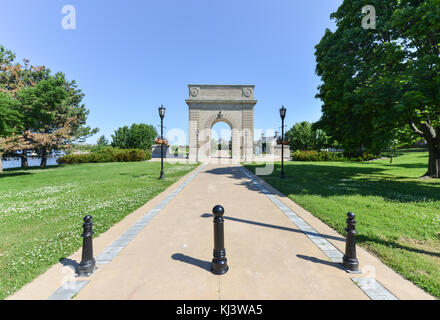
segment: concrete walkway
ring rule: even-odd
[[[99,269],[89,278],[69,278],[60,264],[54,267],[15,294],[11,299],[47,299],[66,281],[87,281],[73,299],[368,299],[373,298],[434,299],[422,290],[400,276],[363,249],[358,248],[358,256],[363,274],[348,274],[316,244],[276,205],[277,201],[293,212],[331,246],[343,252],[345,244],[344,238],[312,215],[247,172],[240,165],[228,164],[208,164],[200,168],[198,174],[191,173],[98,238],[94,240],[95,252],[97,256],[150,210],[172,195],[172,199],[163,207],[109,263],[98,265]],[[211,210],[216,203],[225,207],[225,244],[230,272],[220,277],[210,273],[213,245],[213,232]],[[362,289],[354,282],[373,279],[373,288]],[[63,263],[73,265],[80,260],[80,250]],[[178,192],[172,192],[192,176],[192,180]],[[341,212],[341,219],[345,220],[345,213]]]

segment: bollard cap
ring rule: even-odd
[[[349,212],[348,211],[347,216],[349,220],[354,220],[355,218],[355,214],[351,212]]]
[[[223,216],[224,212],[224,210],[223,206],[219,205],[217,205],[212,209],[212,213],[217,217],[219,217]]]
[[[92,216],[90,215],[86,215],[83,219],[85,223],[90,223],[92,219]]]

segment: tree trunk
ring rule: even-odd
[[[2,160],[3,154],[4,153],[0,152],[0,173],[4,172],[3,171]]]
[[[23,150],[21,156],[20,155],[21,161],[21,168],[28,168],[28,153],[27,151],[29,150]]]
[[[418,128],[412,120],[409,121],[409,125],[414,132],[420,136],[424,137],[427,143],[429,154],[428,170],[425,174],[424,177],[440,178],[440,129],[432,126],[428,118],[426,122],[423,123],[421,129]]]
[[[40,167],[46,167],[47,165],[47,159],[48,153],[46,148],[45,148],[42,150],[41,159]]]
[[[440,178],[440,144],[429,141],[428,140],[429,159],[428,166],[428,170],[424,176],[428,176],[434,178]]]

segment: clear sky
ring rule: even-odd
[[[266,130],[270,128],[277,130],[280,126],[279,107],[284,104],[287,109],[286,125],[290,127],[296,122],[305,120],[313,122],[320,118],[321,102],[314,98],[320,81],[315,72],[314,46],[319,42],[326,28],[334,29],[334,24],[328,16],[342,4],[342,0],[220,0],[123,0],[108,1],[98,0],[0,0],[0,44],[16,53],[18,63],[24,58],[30,59],[32,65],[45,65],[55,72],[63,71],[69,80],[76,80],[85,95],[84,103],[89,110],[88,125],[101,128],[99,133],[87,141],[93,144],[102,133],[111,141],[110,136],[118,127],[140,122],[156,125],[160,123],[157,109],[162,103],[167,109],[165,123],[166,129],[179,128],[187,132],[188,110],[185,100],[188,96],[188,84],[254,84],[257,103],[255,110],[255,128]],[[61,27],[64,15],[61,11],[65,5],[73,5],[76,10],[76,30],[66,30]]]

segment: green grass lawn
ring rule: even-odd
[[[111,226],[160,193],[197,166],[186,164],[164,164],[166,180],[157,180],[160,174],[160,162],[131,162],[129,163],[115,163],[85,164],[50,167],[46,169],[6,170],[0,177],[0,300],[4,298],[35,278],[61,259],[68,256],[82,246],[82,218],[89,213],[93,216],[95,236],[108,230]]]
[[[280,180],[280,165],[276,164],[274,174],[260,177],[340,233],[344,234],[346,214],[349,210],[356,214],[358,235],[356,243],[372,252],[393,269],[431,294],[440,297],[440,181],[433,179],[419,179],[427,170],[428,153],[424,152],[404,152],[389,164],[389,159],[385,159],[362,163],[344,162],[285,162],[286,180]],[[245,166],[254,172],[260,164],[251,164]]]

